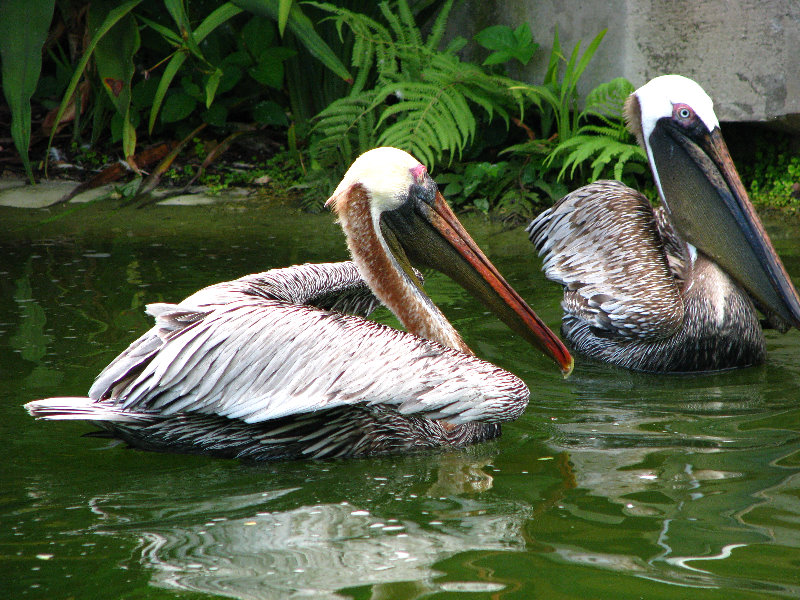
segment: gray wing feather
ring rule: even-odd
[[[156,316],[156,326],[136,342],[99,376],[89,396],[109,399],[125,409],[154,410],[164,415],[188,412],[216,415],[255,423],[308,412],[357,404],[393,406],[402,414],[418,414],[459,424],[474,420],[497,422],[517,418],[527,405],[528,389],[518,378],[489,363],[423,339],[358,317],[295,303],[300,300],[338,305],[323,285],[312,286],[312,293],[304,294],[291,285],[276,291],[260,282],[274,280],[274,271],[206,288],[177,305],[151,305],[148,310]],[[312,271],[343,271],[349,276],[358,274],[349,262],[332,265],[309,265],[279,270],[281,280],[302,281]],[[341,288],[346,293],[363,284],[359,278]],[[354,303],[364,308],[363,299]],[[153,339],[160,340],[154,350]]]
[[[205,318],[213,308],[230,300],[249,296],[323,308],[367,317],[380,303],[365,284],[354,264],[350,261],[333,263],[304,264],[250,275],[204,288],[177,304],[155,303],[147,305],[147,313],[157,318],[155,327],[136,340],[107,366],[97,377],[89,393],[91,397],[99,398],[114,395],[114,388],[136,376],[142,368],[172,335]]]
[[[659,338],[671,335],[681,326],[684,310],[679,281],[671,268],[653,211],[647,199],[638,192],[615,181],[597,181],[568,195],[533,221],[526,230],[544,260],[543,268],[547,277],[564,285],[564,312],[588,322],[600,335],[616,335],[628,338]],[[686,250],[676,235],[671,244]],[[683,267],[683,256],[677,255],[675,266]]]

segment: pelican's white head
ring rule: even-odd
[[[658,120],[665,117],[670,118],[680,109],[680,105],[684,105],[691,109],[703,122],[710,132],[720,125],[713,109],[713,101],[698,83],[681,75],[672,74],[656,77],[632,93],[638,100],[642,133],[644,140],[648,140]]]
[[[335,207],[355,184],[360,184],[371,197],[371,209],[374,215],[396,209],[407,200],[409,189],[416,183],[421,183],[427,171],[421,163],[407,152],[393,147],[380,147],[365,152],[355,160],[325,205]]]

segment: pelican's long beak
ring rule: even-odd
[[[505,280],[472,239],[456,217],[438,190],[432,203],[421,202],[409,203],[402,209],[382,214],[382,227],[387,226],[402,246],[410,261],[419,266],[434,268],[453,279],[483,303],[507,325],[555,361],[566,376],[573,370],[573,359],[561,340],[547,327],[533,310]]]
[[[743,186],[718,127],[691,135],[678,126],[667,121],[654,129],[649,140],[654,170],[657,174],[665,204],[675,225],[686,240],[715,261],[742,285],[764,308],[773,312],[795,327],[800,327],[800,299],[761,222]]]

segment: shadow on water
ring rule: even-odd
[[[210,283],[294,262],[345,258],[344,243],[329,216],[294,216],[293,226],[277,211],[233,240],[179,239],[155,235],[2,246],[0,289],[0,418],[7,447],[0,499],[0,581],[9,582],[11,597],[284,598],[418,598],[459,593],[471,598],[583,597],[646,598],[746,598],[800,595],[800,435],[798,332],[769,336],[769,362],[763,367],[698,376],[648,377],[581,360],[567,381],[447,279],[432,273],[426,277],[429,291],[480,355],[522,376],[533,390],[526,415],[505,427],[502,439],[461,452],[349,461],[257,465],[195,457],[143,453],[80,436],[91,429],[83,423],[33,422],[19,406],[36,396],[84,394],[95,374],[149,324],[142,307],[148,302],[177,300]],[[524,234],[468,219],[467,227],[506,277],[552,326],[559,322],[559,290],[544,282]],[[800,274],[796,235],[776,237],[791,274]]]

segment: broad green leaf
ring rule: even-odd
[[[240,81],[243,76],[243,71],[236,63],[225,61],[222,66],[223,75],[220,81],[217,92],[219,94],[223,94],[228,91],[229,91]]]
[[[0,4],[0,58],[2,62],[2,87],[11,112],[11,134],[30,181],[34,182],[29,156],[31,129],[31,112],[30,99],[35,91],[41,70],[42,47],[45,41],[54,10],[54,0],[43,0],[36,2],[25,0],[3,0]]]
[[[52,129],[48,143],[48,154],[55,133],[65,110],[71,98],[98,43],[102,38],[117,22],[123,18],[142,1],[140,0],[129,0],[109,12],[106,18],[96,31],[93,33],[92,38],[82,56],[76,67],[54,121],[55,125]]]
[[[277,37],[275,33],[275,26],[273,20],[265,17],[257,16],[251,16],[248,21],[241,30],[241,38],[248,54],[252,57],[257,57],[272,47],[276,45]]]
[[[516,45],[516,40],[513,29],[505,25],[493,25],[482,30],[475,35],[475,41],[482,46],[488,49],[497,51],[512,48]]]
[[[148,131],[152,133],[155,122],[168,89],[187,57],[185,53],[177,52],[170,60],[166,66],[153,100],[148,126]],[[193,36],[197,45],[217,27],[226,22],[242,11],[231,3],[227,3],[214,10],[195,30]]]
[[[249,68],[248,72],[253,79],[264,85],[278,89],[281,87],[284,75],[284,67],[282,62],[274,61],[259,62],[256,66]]]
[[[139,48],[140,42],[139,32],[135,20],[131,14],[126,14],[116,22],[98,42],[95,49],[95,61],[101,82],[117,112],[126,119],[126,125],[123,129],[123,148],[126,158],[131,157],[135,150],[135,134],[128,119],[131,101],[132,80],[135,70],[133,58]],[[110,1],[93,1],[89,8],[87,22],[90,32],[98,31],[117,3]]]
[[[286,24],[289,29],[306,48],[308,52],[338,76],[347,81],[352,81],[352,76],[348,70],[335,53],[316,32],[312,21],[304,15],[297,3],[292,3]],[[233,0],[234,4],[254,14],[271,18],[278,22],[280,18],[280,0]]]
[[[256,65],[248,69],[249,74],[258,82],[274,88],[279,89],[283,86],[284,76],[284,60],[294,55],[295,51],[289,48],[278,47],[274,47],[262,53],[258,58]]]
[[[165,101],[161,113],[161,120],[166,123],[170,123],[180,121],[188,117],[196,107],[197,101],[192,96],[181,90],[177,90],[168,95]]]
[[[253,115],[256,121],[265,125],[270,125],[283,126],[288,125],[288,119],[282,107],[278,104],[272,101],[265,101],[260,103],[255,107]]]

